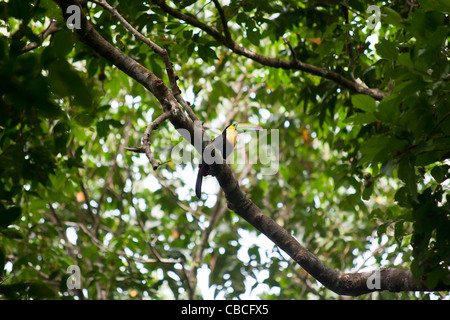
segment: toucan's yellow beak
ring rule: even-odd
[[[236,127],[237,132],[240,133],[251,131],[261,131],[263,130],[262,126],[249,123],[238,123]]]

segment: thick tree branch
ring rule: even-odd
[[[368,283],[375,272],[349,273],[345,273],[332,268],[321,262],[318,258],[299,243],[295,238],[268,216],[263,213],[246,195],[240,188],[237,181],[232,171],[228,165],[213,165],[215,171],[217,180],[224,191],[227,199],[229,208],[233,210],[253,226],[264,234],[286,253],[312,276],[326,287],[338,294],[356,296],[376,291],[382,291],[387,290],[392,292],[409,291],[429,291],[424,280],[420,283],[415,282],[410,270],[391,268],[386,268],[379,270],[380,287],[369,288]],[[441,283],[432,291],[449,290],[450,286]]]
[[[263,233],[311,275],[329,289],[339,294],[350,295],[359,295],[375,291],[389,290],[394,292],[403,291],[428,291],[425,282],[417,283],[413,280],[412,273],[408,270],[390,268],[380,269],[380,286],[375,288],[369,288],[367,282],[374,273],[345,273],[327,266],[298,242],[292,235],[259,209],[246,195],[240,188],[238,181],[231,169],[227,164],[212,165],[216,177],[225,194],[229,208],[233,210],[257,229]],[[168,118],[175,128],[185,130],[179,131],[194,147],[198,147],[194,141],[194,124],[181,110],[171,90],[158,77],[102,38],[87,20],[83,13],[82,18],[82,28],[77,31],[80,40],[89,46],[104,58],[108,60],[132,78],[140,83],[152,93],[160,102],[164,112],[171,111]],[[64,14],[68,5],[77,5],[76,1],[64,0],[60,2]],[[450,290],[450,285],[439,284],[434,290]]]
[[[252,51],[238,44],[229,37],[224,36],[214,28],[209,26],[192,16],[184,14],[184,13],[167,5],[165,0],[153,0],[152,2],[160,7],[163,11],[176,18],[184,21],[191,25],[199,28],[230,49],[237,54],[251,59],[262,64],[262,65],[289,70],[298,70],[328,79],[333,81],[342,87],[357,93],[369,95],[370,96],[377,100],[381,100],[387,96],[388,94],[378,89],[367,88],[367,87],[355,81],[350,80],[337,73],[329,71],[327,69],[308,64],[300,61],[296,59],[288,60],[267,57]]]

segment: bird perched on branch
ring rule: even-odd
[[[240,133],[251,131],[262,130],[262,126],[245,123],[241,123],[233,122],[224,129],[221,135],[217,137],[207,146],[203,152],[202,158],[199,167],[195,189],[196,195],[200,200],[201,196],[201,193],[203,177],[211,174],[211,164],[224,162],[220,160],[226,160],[233,151],[236,144],[237,136]],[[219,150],[221,154],[222,158],[223,159],[217,158],[214,149]]]

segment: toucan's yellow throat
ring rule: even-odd
[[[237,123],[233,123],[233,124],[226,128],[226,138],[227,142],[231,144],[233,147],[237,144],[236,143],[238,132],[236,128],[237,127]]]

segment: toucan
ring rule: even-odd
[[[249,131],[263,130],[261,126],[247,123],[241,123],[233,122],[224,129],[221,135],[217,137],[207,146],[203,152],[202,158],[199,167],[196,184],[195,191],[196,195],[200,200],[201,196],[201,193],[203,177],[211,174],[210,169],[211,169],[210,164],[214,163],[211,159],[211,155],[208,160],[206,153],[213,151],[212,150],[212,146],[220,151],[224,160],[226,160],[233,151],[236,144],[237,134]]]

